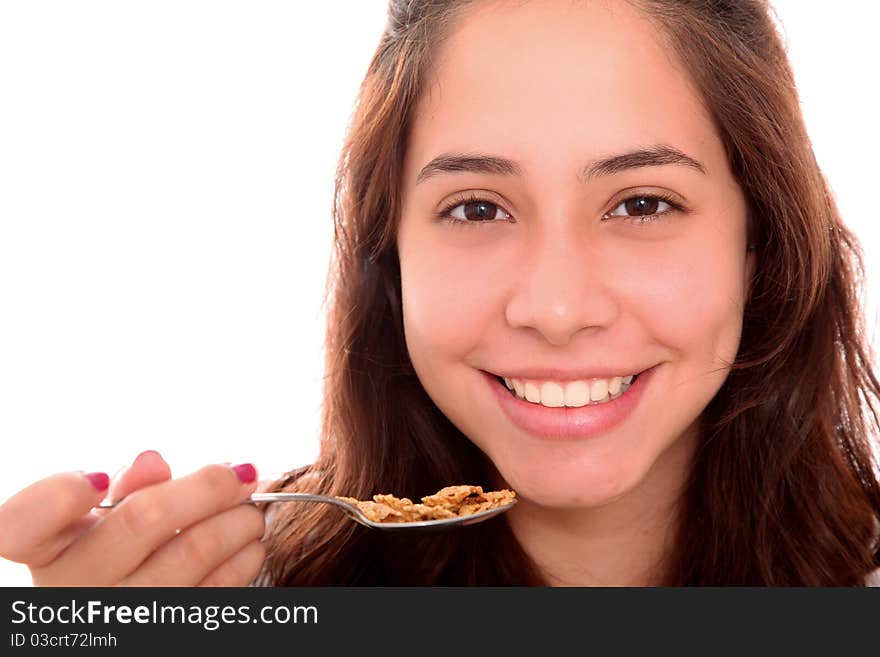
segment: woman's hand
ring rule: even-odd
[[[109,482],[107,474],[74,472],[56,474],[28,486],[0,506],[0,557],[27,564],[36,586],[245,586],[251,582],[260,570],[265,554],[261,540],[264,530],[263,512],[251,504],[241,504],[257,487],[256,469],[248,463],[239,466],[209,465],[189,475],[172,481],[169,466],[156,451],[141,453],[130,466],[120,473],[110,487],[111,499],[126,498],[110,511],[93,509],[106,496]]]

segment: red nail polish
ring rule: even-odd
[[[242,483],[251,483],[256,479],[257,475],[256,469],[252,463],[244,463],[232,467],[232,469]]]
[[[97,491],[104,491],[109,487],[110,479],[107,473],[99,472],[92,472],[90,473],[84,473],[85,476]]]

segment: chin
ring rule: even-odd
[[[520,465],[507,462],[498,464],[498,470],[510,488],[514,490],[521,499],[539,506],[551,508],[589,508],[605,506],[619,499],[637,487],[643,478],[643,473],[633,464],[619,464],[615,467],[597,464],[585,465],[576,463],[547,465],[533,463]]]

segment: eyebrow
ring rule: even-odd
[[[658,144],[598,159],[587,164],[580,172],[579,177],[584,181],[641,167],[675,165],[689,167],[706,175],[706,169],[700,162],[674,147],[662,144]],[[430,178],[444,174],[464,172],[509,176],[522,176],[522,167],[516,162],[507,158],[479,153],[445,153],[436,157],[421,169],[416,180],[416,185]]]

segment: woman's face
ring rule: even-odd
[[[527,500],[550,507],[601,506],[634,491],[680,484],[695,437],[697,417],[720,388],[737,351],[750,272],[746,249],[745,200],[727,165],[723,147],[700,100],[657,30],[626,3],[551,1],[477,3],[458,24],[435,60],[434,76],[416,112],[407,148],[398,239],[406,339],[411,360],[427,393],[452,422],[490,458],[507,484]],[[590,395],[600,402],[604,389],[651,367],[626,393],[606,402],[577,407]],[[529,400],[516,398],[493,375],[516,378]],[[510,162],[480,160],[486,155]],[[437,218],[449,206],[448,220]]]

